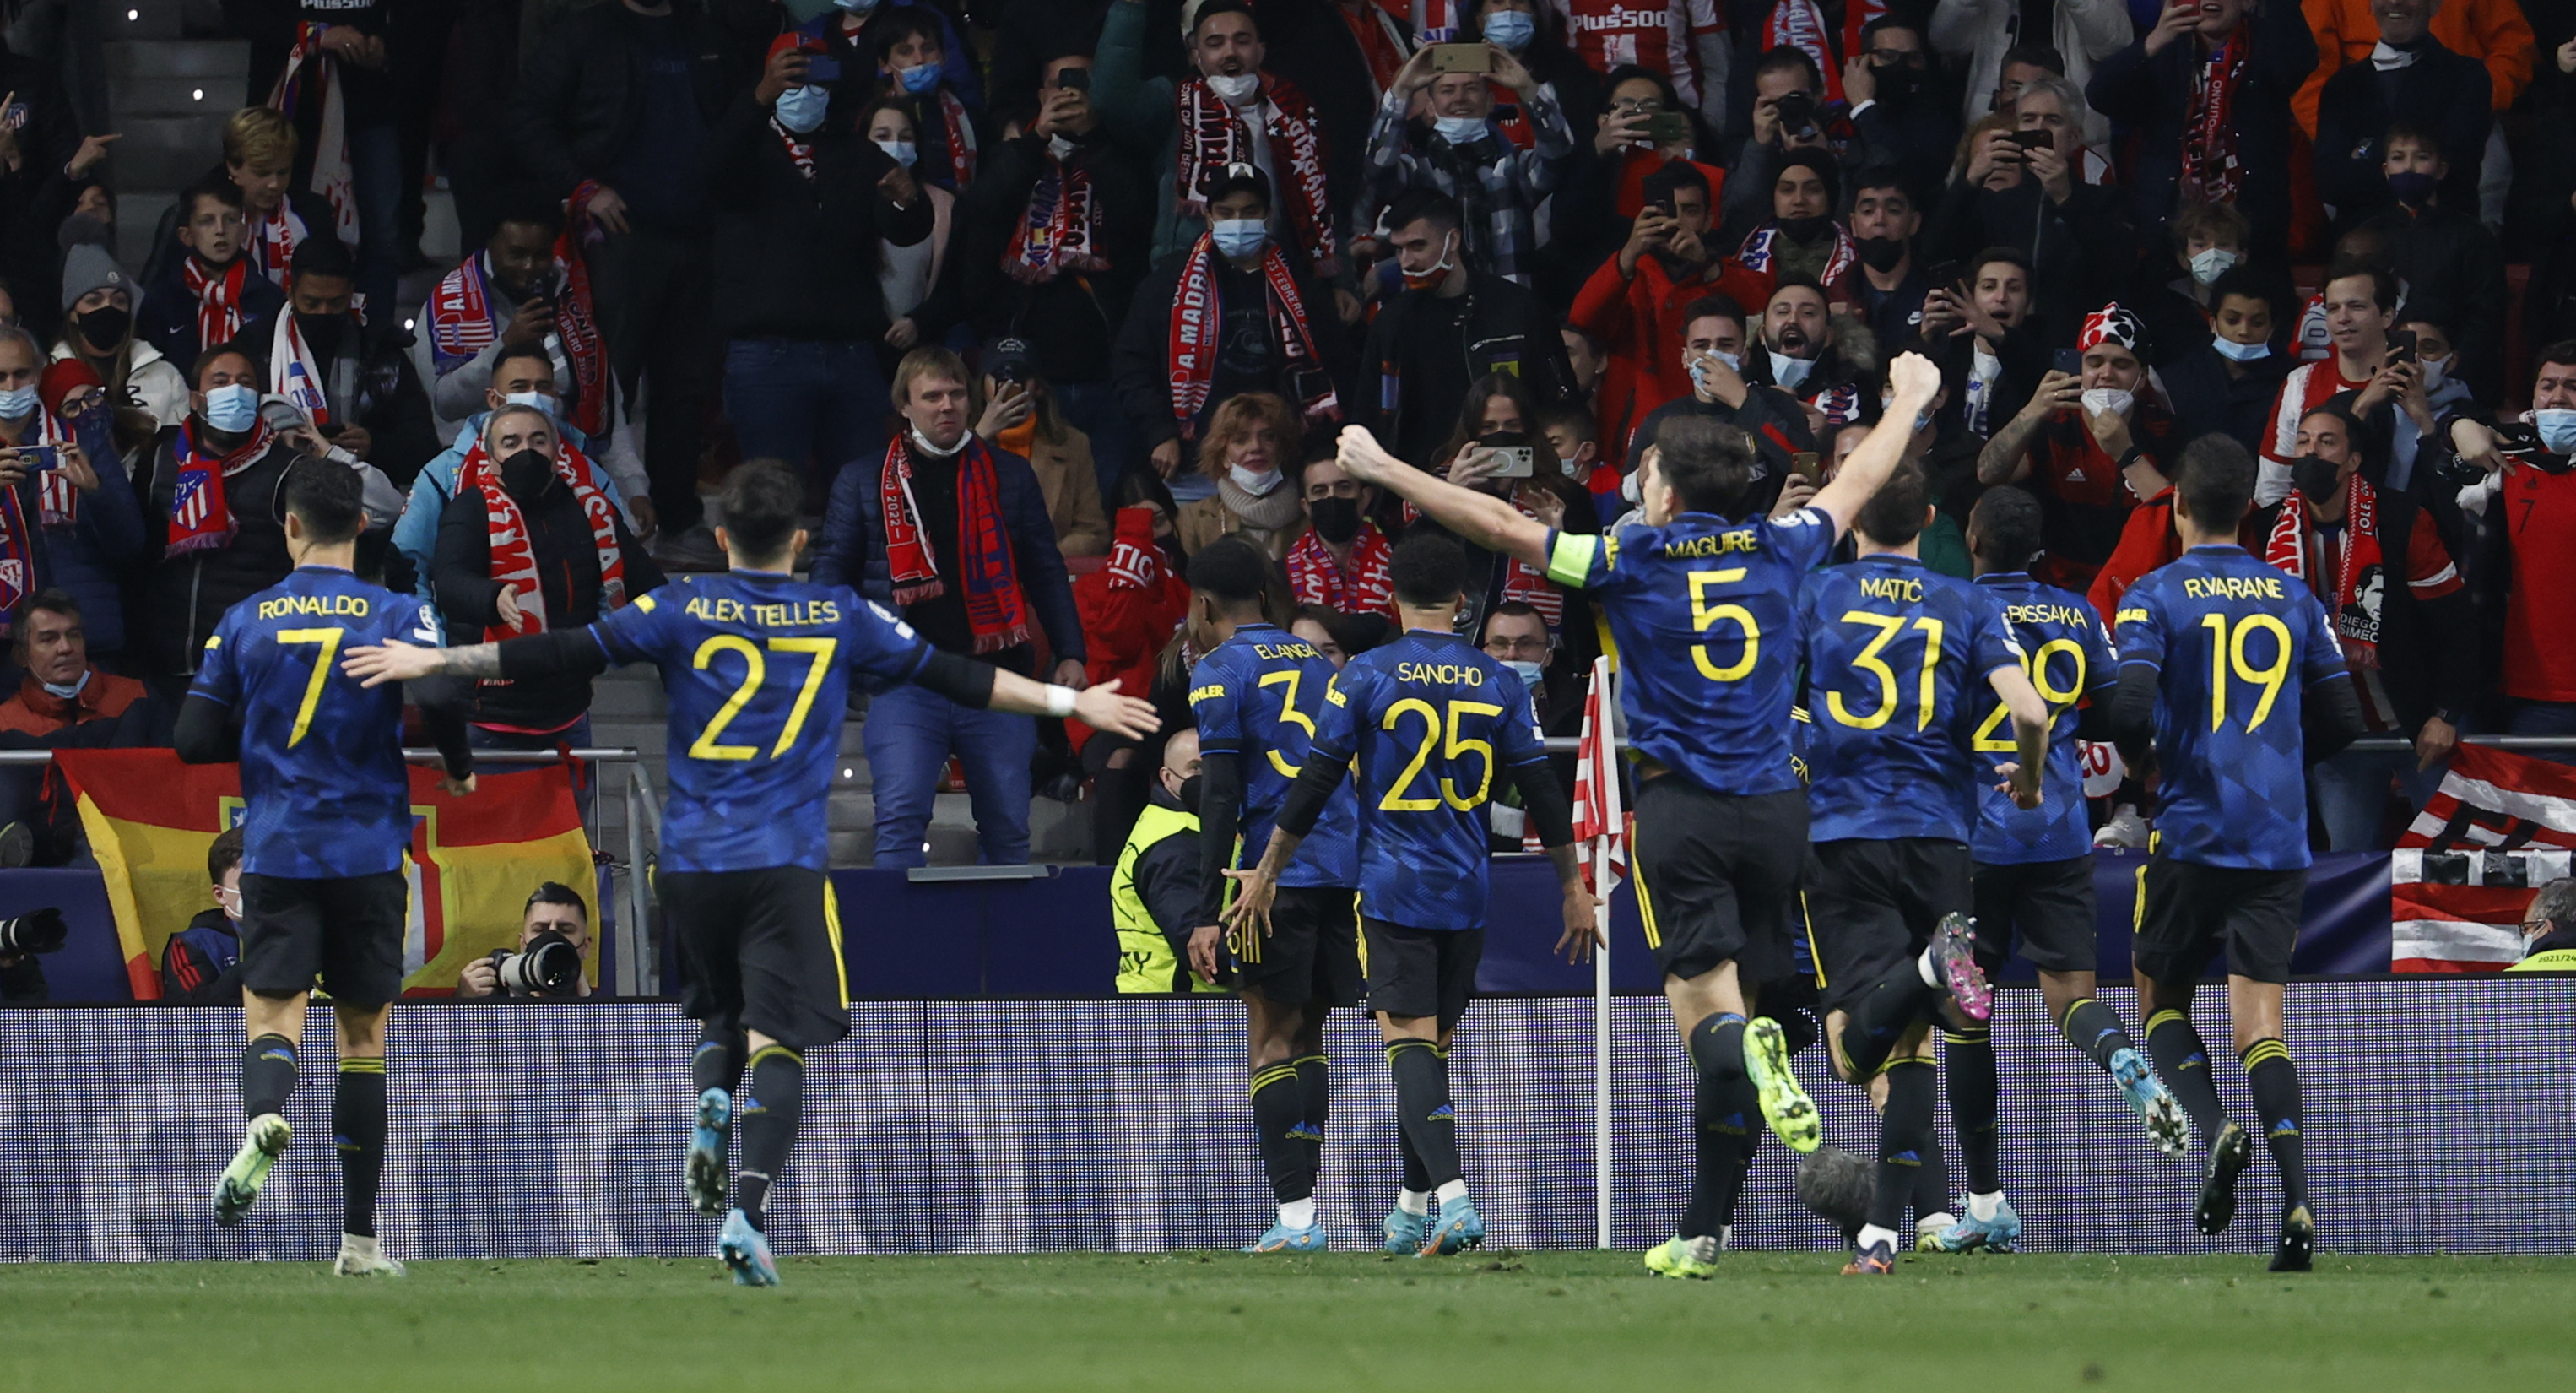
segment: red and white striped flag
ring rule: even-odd
[[[1578,751],[1572,828],[1582,855],[1586,882],[1596,897],[1604,899],[1626,878],[1628,827],[1623,813],[1618,763],[1619,710],[1614,691],[1614,660],[1606,655],[1597,658],[1586,697]]]
[[[2571,851],[2576,851],[2576,769],[2465,742],[2457,748],[2439,790],[2409,828],[2392,856],[2392,972],[2499,972],[2523,957],[2522,919],[2536,888],[2571,873]]]

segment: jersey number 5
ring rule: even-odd
[[[338,649],[345,635],[345,629],[340,627],[321,627],[277,631],[275,641],[282,645],[318,644],[318,651],[286,746],[292,750],[307,735],[327,678],[332,670]]]
[[[1741,581],[1748,573],[1747,568],[1737,567],[1716,570],[1688,572],[1688,576],[1694,633],[1704,633],[1721,620],[1731,621],[1742,628],[1741,651],[1736,661],[1721,667],[1710,658],[1710,643],[1704,640],[1691,648],[1696,669],[1715,683],[1740,681],[1754,669],[1758,656],[1761,633],[1754,615],[1743,605],[1732,603],[1708,604],[1707,587]]]
[[[2259,728],[2269,717],[2286,680],[2292,657],[2293,642],[2287,626],[2276,616],[2262,613],[2248,614],[2231,625],[2225,613],[2205,613],[2201,625],[2211,633],[2211,730],[2221,729],[2229,712],[2229,671],[2240,680],[2261,685],[2262,691],[2251,717],[2244,722],[2247,732]],[[2272,635],[2274,651],[2271,664],[2257,669],[2248,660],[2248,637],[2258,631]]]
[[[761,755],[756,745],[728,745],[719,743],[722,734],[764,687],[767,666],[762,649],[743,637],[723,633],[703,641],[692,658],[694,669],[709,670],[718,654],[733,653],[744,659],[745,669],[741,682],[686,752],[690,758],[723,761],[749,761]],[[769,754],[773,759],[785,755],[794,745],[811,710],[837,648],[837,638],[773,638],[766,641],[767,652],[806,655],[811,662],[777,740]]]
[[[1411,712],[1422,717],[1423,731],[1411,760],[1378,805],[1386,811],[1432,811],[1444,803],[1460,811],[1472,811],[1485,803],[1492,782],[1495,753],[1489,741],[1461,737],[1461,718],[1480,716],[1501,717],[1504,707],[1487,703],[1452,701],[1447,706],[1444,743],[1440,739],[1444,728],[1441,712],[1421,698],[1408,698],[1391,704],[1381,721],[1381,728],[1392,733],[1401,717]],[[1473,751],[1483,759],[1482,775],[1473,796],[1463,798],[1447,776],[1439,780],[1439,796],[1405,796],[1431,759],[1435,742],[1440,742],[1443,761],[1455,761]]]

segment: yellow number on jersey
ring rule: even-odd
[[[687,751],[689,757],[717,761],[746,761],[760,757],[758,746],[720,744],[722,734],[759,693],[765,683],[767,663],[761,648],[738,635],[722,634],[706,639],[695,652],[692,662],[695,670],[708,670],[719,653],[737,653],[744,659],[745,669],[739,684]],[[837,637],[770,638],[766,645],[768,652],[808,655],[811,662],[770,756],[775,759],[791,750],[808,717],[837,648]]]
[[[2228,679],[2231,668],[2237,679],[2261,685],[2263,690],[2252,715],[2244,724],[2248,732],[2258,728],[2268,719],[2287,677],[2294,642],[2287,627],[2278,617],[2263,613],[2249,614],[2231,625],[2225,614],[2211,613],[2203,616],[2202,625],[2211,631],[2211,730],[2221,729],[2228,714]],[[2272,662],[2264,668],[2254,668],[2248,661],[2247,638],[2256,631],[2271,633],[2276,643]]]
[[[1381,720],[1381,729],[1394,732],[1399,716],[1411,712],[1420,714],[1424,725],[1412,758],[1378,805],[1386,811],[1431,811],[1446,804],[1460,811],[1472,811],[1484,804],[1490,791],[1496,753],[1489,741],[1462,737],[1461,719],[1474,716],[1502,716],[1503,708],[1495,704],[1461,701],[1448,702],[1445,724],[1440,710],[1421,698],[1406,698],[1391,705]],[[1484,761],[1479,783],[1473,795],[1461,796],[1449,777],[1439,779],[1439,796],[1406,797],[1406,793],[1431,759],[1436,742],[1445,761],[1455,761],[1472,752]]]
[[[1284,686],[1280,722],[1301,726],[1311,741],[1318,732],[1313,720],[1295,708],[1303,671],[1288,669],[1262,676],[1257,685],[1261,687]],[[1299,772],[1299,767],[1288,763],[1275,748],[1265,751],[1274,769],[1284,777],[1295,778]]]
[[[327,678],[333,667],[337,651],[345,635],[345,629],[340,627],[319,627],[277,631],[275,641],[282,645],[315,644],[319,647],[286,747],[293,748],[307,735]]]
[[[2087,661],[2083,645],[2075,639],[2062,637],[2050,641],[2024,657],[2023,666],[2034,687],[2052,710],[2052,726],[2056,715],[2072,707],[2086,688]],[[2000,753],[2017,751],[2016,741],[1997,734],[2009,717],[2008,709],[1999,700],[1976,732],[1973,747],[1977,752]],[[2065,690],[2052,688],[2048,663],[2051,656],[2062,652],[2073,658],[2073,679]]]
[[[1747,567],[1688,572],[1694,632],[1704,633],[1720,620],[1732,621],[1741,627],[1743,647],[1737,661],[1720,668],[1709,656],[1709,643],[1705,640],[1692,646],[1693,662],[1703,675],[1715,682],[1739,681],[1752,671],[1757,661],[1761,634],[1757,620],[1746,607],[1734,603],[1708,604],[1706,592],[1708,587],[1742,580],[1748,573]]]
[[[1827,708],[1838,722],[1855,729],[1872,730],[1885,726],[1893,717],[1899,702],[1897,677],[1880,656],[1885,647],[1910,624],[1904,617],[1853,610],[1841,615],[1841,622],[1863,624],[1880,630],[1851,662],[1854,669],[1872,674],[1880,686],[1880,698],[1875,710],[1864,716],[1852,716],[1840,691],[1828,692]],[[1917,688],[1918,730],[1927,729],[1934,705],[1936,667],[1941,655],[1944,629],[1943,620],[1919,616],[1909,625],[1926,635]]]

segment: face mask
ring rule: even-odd
[[[2421,358],[2420,362],[2422,374],[2422,386],[2428,394],[2440,390],[2448,381],[2449,359]]]
[[[1313,530],[1327,543],[1338,546],[1348,544],[1357,536],[1362,520],[1357,499],[1329,497],[1308,502]]]
[[[909,169],[917,160],[916,145],[910,141],[876,140],[875,144],[891,159],[899,166]]]
[[[245,434],[253,429],[259,418],[259,393],[247,384],[230,384],[212,389],[205,394],[204,418],[209,427],[228,434]]]
[[[1903,240],[1886,237],[1871,237],[1857,240],[1856,247],[1859,258],[1870,269],[1884,273],[1891,270],[1906,255],[1907,245]]]
[[[1284,480],[1284,473],[1274,470],[1264,473],[1256,474],[1241,467],[1229,465],[1227,470],[1230,481],[1243,492],[1255,497],[1264,497],[1277,489]]]
[[[560,420],[560,400],[555,394],[533,391],[505,394],[504,406],[531,407],[543,412],[551,419]]]
[[[16,420],[32,416],[39,404],[39,392],[36,386],[30,385],[25,387],[0,391],[0,419]]]
[[[298,314],[294,316],[297,330],[313,351],[316,358],[325,363],[337,356],[347,321],[344,316],[310,316]]]
[[[2294,488],[2311,504],[2323,503],[2334,495],[2340,483],[2340,469],[2338,465],[2312,456],[2304,456],[2291,461],[2291,471]]]
[[[1203,784],[1202,776],[1193,775],[1183,780],[1175,795],[1184,810],[1195,813],[1200,809]]]
[[[1481,22],[1481,36],[1511,52],[1518,54],[1535,38],[1536,20],[1534,14],[1517,11],[1495,10],[1484,15]]]
[[[816,84],[788,89],[779,96],[774,104],[774,110],[778,123],[790,132],[801,134],[812,132],[822,124],[829,102],[829,88]]]
[[[1452,146],[1463,146],[1483,139],[1486,133],[1486,123],[1482,118],[1442,116],[1435,118],[1434,125],[1438,134]]]
[[[2192,276],[2199,285],[2208,286],[2241,260],[2239,254],[2229,249],[2212,247],[2194,255],[2189,264]]]
[[[2417,171],[2406,171],[2386,176],[2390,190],[2400,203],[2410,207],[2421,207],[2430,201],[2437,188],[2437,180],[2430,174]]]
[[[2134,402],[2134,392],[2110,388],[2097,388],[2084,391],[2081,396],[2082,407],[2089,413],[2105,413],[2124,416],[2132,409]]]
[[[864,16],[874,11],[882,0],[833,0],[837,7],[851,13]]]
[[[1713,349],[1711,355],[1734,371],[1741,373],[1743,366],[1743,355],[1739,352],[1734,352],[1722,349]]]
[[[1074,142],[1062,135],[1051,135],[1048,139],[1048,150],[1050,157],[1059,162],[1065,161],[1073,156],[1077,147]]]
[[[1809,217],[1781,218],[1776,220],[1780,232],[1793,241],[1803,243],[1813,242],[1823,235],[1829,226],[1830,220],[1822,215]]]
[[[2270,355],[2271,349],[2268,341],[2249,344],[2241,344],[2222,337],[2214,338],[2212,346],[2224,357],[2240,363],[2256,361]]]
[[[1401,272],[1403,283],[1407,290],[1424,291],[1435,289],[1454,267],[1455,235],[1453,231],[1450,241],[1445,241],[1440,261],[1430,268],[1420,272],[1406,270]]]
[[[555,477],[554,465],[544,454],[532,448],[519,450],[501,462],[500,472],[504,490],[523,498],[531,498],[543,491]]]
[[[85,669],[76,680],[68,684],[60,684],[39,681],[46,693],[59,699],[68,700],[74,699],[85,689],[91,674]]]
[[[2576,453],[2576,409],[2544,408],[2533,411],[2533,423],[2545,448],[2553,453],[2562,454]]]
[[[1257,73],[1240,74],[1211,76],[1205,79],[1209,88],[1230,105],[1239,107],[1247,104],[1257,92],[1260,78]]]
[[[1543,664],[1535,662],[1514,660],[1502,662],[1503,666],[1517,675],[1525,687],[1534,691],[1542,685]]]
[[[1210,227],[1215,246],[1223,254],[1232,258],[1248,257],[1260,252],[1270,239],[1267,223],[1258,219],[1224,219],[1211,222]]]
[[[129,311],[111,306],[104,306],[79,315],[79,328],[82,339],[94,351],[103,353],[113,350],[124,343],[131,329],[132,319]]]
[[[941,67],[935,64],[921,64],[900,69],[898,76],[901,85],[906,92],[916,95],[926,94],[937,88],[941,75]]]
[[[1770,351],[1768,355],[1774,383],[1784,389],[1794,390],[1804,382],[1815,366],[1814,360],[1787,357],[1776,351]]]
[[[1932,421],[1932,412],[1927,409],[1917,413],[1913,422],[1912,431],[1919,432]],[[1883,417],[1892,407],[1892,401],[1882,401],[1881,408]]]
[[[1641,489],[1638,472],[1630,472],[1621,479],[1620,493],[1621,499],[1631,505],[1641,504]]]

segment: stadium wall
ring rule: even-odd
[[[1261,1230],[1270,1215],[1245,1103],[1241,1008],[1221,998],[861,1002],[853,1039],[810,1056],[805,1135],[772,1200],[782,1253],[904,1253],[1231,1248]],[[383,1232],[404,1258],[705,1254],[715,1229],[685,1207],[679,1181],[694,1030],[669,1003],[405,1006],[392,1034],[393,1137],[385,1175]],[[2366,1252],[2567,1252],[2576,1245],[2563,1174],[2576,1134],[2562,1072],[2576,1052],[2576,1007],[2565,981],[2485,978],[2293,983],[2288,1032],[2303,1075],[2323,1247]],[[0,1260],[327,1259],[336,1244],[339,1175],[328,1141],[329,1024],[314,1014],[306,1079],[288,1111],[300,1137],[247,1225],[221,1231],[206,1216],[211,1181],[238,1141],[239,1015],[226,1009],[66,1008],[13,1013],[0,1076],[0,1124],[22,1140],[0,1202]],[[2050,1031],[2034,991],[2006,990],[1997,1014],[2008,1181],[2033,1250],[2265,1252],[2278,1199],[2267,1161],[2249,1174],[2238,1228],[2214,1242],[2190,1230],[2196,1168],[2152,1151],[2109,1082]],[[1469,1174],[1498,1246],[1568,1249],[1593,1243],[1590,1001],[1509,996],[1476,1003],[1453,1058]],[[1616,1242],[1640,1248],[1670,1233],[1689,1175],[1690,1077],[1659,998],[1615,1002]],[[1320,1203],[1338,1249],[1368,1249],[1398,1181],[1390,1087],[1373,1033],[1355,1013],[1337,1013],[1329,1044],[1339,1070]],[[1735,1235],[1740,1248],[1824,1248],[1839,1240],[1793,1201],[1791,1157],[1773,1140],[1760,1154]],[[1858,1092],[1825,1079],[1819,1049],[1798,1059],[1837,1145],[1874,1155],[1874,1119]],[[2252,1117],[2238,1069],[2222,1061],[2219,1086],[2236,1117]],[[2201,1020],[2208,1039],[2225,1041],[2223,995],[2210,992]]]

